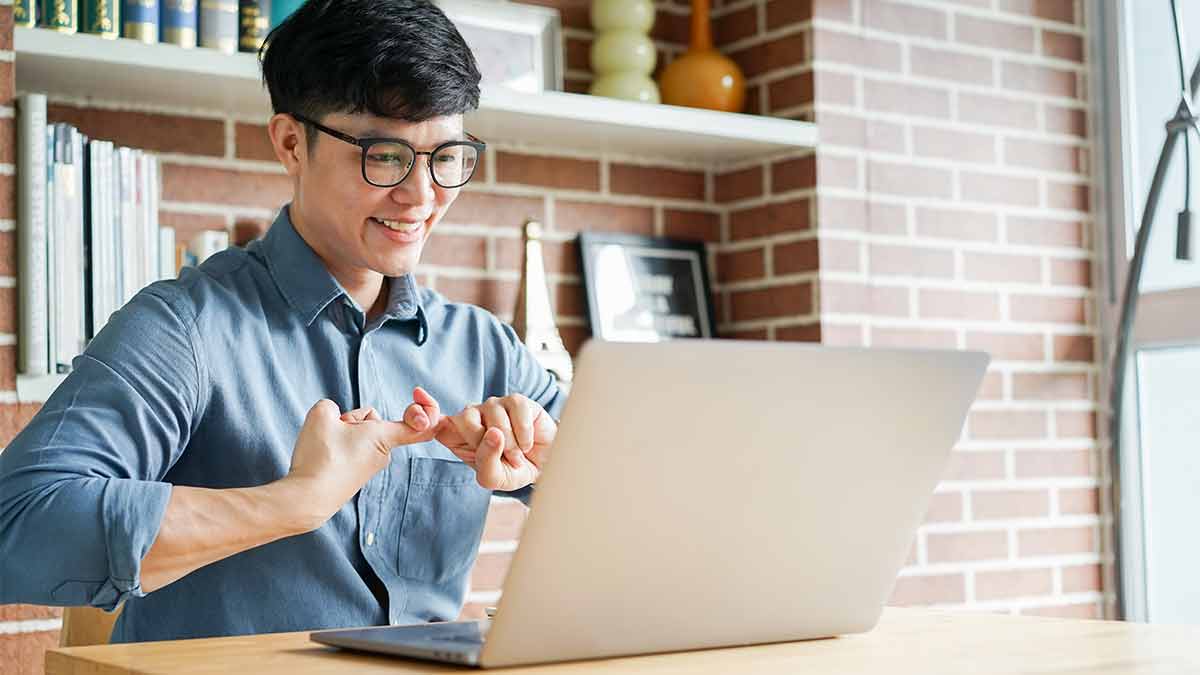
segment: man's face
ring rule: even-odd
[[[389,188],[377,187],[364,180],[361,169],[362,153],[360,148],[314,129],[316,138],[300,172],[296,202],[308,236],[316,239],[318,251],[335,272],[353,275],[370,270],[386,276],[400,276],[414,271],[426,240],[456,198],[461,188],[447,189],[436,184],[430,175],[428,155],[418,155],[410,173],[400,184]],[[446,116],[415,123],[363,114],[330,114],[317,121],[330,128],[360,138],[389,138],[405,140],[418,151],[430,151],[442,143],[463,138],[461,115]]]

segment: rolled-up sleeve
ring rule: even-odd
[[[194,315],[181,288],[171,283],[160,283],[142,291],[114,316],[73,364],[73,369],[25,429],[0,454],[0,603],[28,603],[52,605],[88,605],[113,610],[129,595],[141,597],[140,564],[157,536],[172,488],[163,478],[185,447],[202,412],[204,384]]]

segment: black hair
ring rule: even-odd
[[[269,33],[259,53],[263,77],[275,113],[297,113],[318,121],[328,113],[367,113],[416,123],[441,116],[466,113],[478,107],[480,74],[472,52],[452,22],[430,0],[309,0]],[[315,130],[306,128],[310,145],[315,139]]]

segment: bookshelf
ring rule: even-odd
[[[571,149],[666,160],[717,165],[815,147],[818,135],[814,124],[776,118],[625,101],[561,92],[526,94],[500,88],[484,89],[479,110],[467,117],[467,128],[482,138],[530,148]],[[54,100],[100,103],[150,109],[233,116],[250,121],[265,121],[270,114],[269,101],[261,83],[255,55],[243,53],[228,55],[205,49],[185,49],[169,44],[146,44],[130,40],[108,40],[87,34],[66,35],[42,29],[15,27],[17,90],[45,92]]]

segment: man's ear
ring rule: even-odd
[[[297,176],[307,158],[306,130],[300,122],[290,115],[281,113],[272,116],[268,124],[268,132],[274,152],[279,160],[284,166],[289,176]]]

